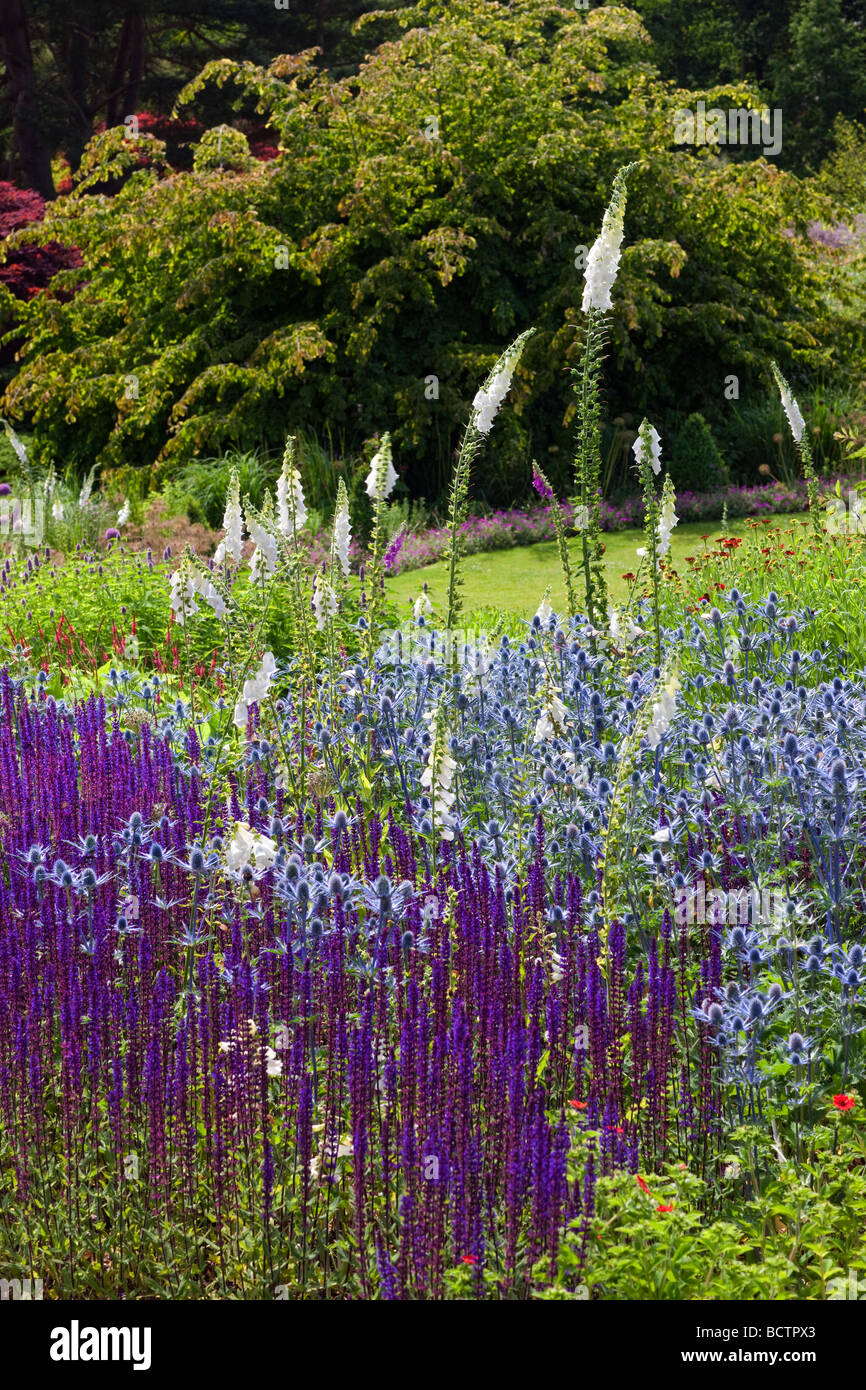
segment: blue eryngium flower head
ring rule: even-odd
[[[193,874],[199,875],[205,873],[205,857],[203,851],[197,846],[193,848],[190,857],[190,868]]]

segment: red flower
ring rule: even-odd
[[[477,1256],[470,1254],[461,1257],[461,1262],[473,1266],[477,1263]]]
[[[583,1110],[587,1108],[588,1103],[586,1102],[575,1100],[571,1100],[567,1103],[573,1108],[579,1110]]]
[[[657,1211],[660,1213],[671,1213],[674,1209],[674,1204],[659,1204],[657,1207]]]
[[[636,1174],[636,1180],[638,1184],[642,1191],[648,1195],[651,1195],[650,1190],[647,1184],[644,1179],[640,1176]]]
[[[853,1095],[843,1094],[833,1096],[833,1104],[836,1109],[842,1112],[846,1112],[852,1110],[856,1104],[856,1099]]]

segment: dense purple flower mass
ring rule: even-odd
[[[657,714],[658,671],[635,669],[582,645],[583,628],[533,624],[523,644],[504,642],[485,664],[460,653],[453,842],[433,834],[425,771],[431,748],[429,719],[454,681],[422,622],[406,657],[347,670],[315,735],[331,790],[294,805],[254,708],[246,734],[247,759],[214,785],[215,743],[182,700],[172,708],[113,671],[109,695],[71,706],[0,676],[0,1100],[3,1178],[26,1211],[64,1153],[64,1190],[73,1206],[107,1183],[107,1228],[114,1234],[133,1171],[152,1217],[192,1228],[196,1269],[216,1260],[226,1290],[234,1289],[230,1248],[242,1229],[257,1228],[271,1285],[284,1267],[315,1269],[329,1219],[348,1233],[363,1296],[442,1297],[452,1269],[465,1262],[478,1295],[489,1277],[500,1291],[521,1297],[553,1280],[566,1233],[576,1254],[569,1280],[579,1284],[597,1178],[620,1170],[647,1173],[675,1157],[705,1174],[717,1160],[724,1124],[760,1114],[764,1060],[782,1052],[816,1068],[827,1039],[859,1029],[862,952],[851,940],[864,837],[863,689],[837,678],[821,682],[824,653],[804,657],[793,645],[810,615],[785,616],[774,599],[748,607],[735,592],[724,615],[716,610],[665,640],[689,658],[674,713]],[[676,889],[740,894],[776,863],[781,905],[771,920],[679,913]],[[375,808],[339,787],[373,747],[384,777]],[[561,728],[544,718],[552,660],[567,714]],[[289,701],[280,706],[286,737],[298,739]],[[605,841],[625,835],[614,863],[605,859]],[[826,980],[825,995],[803,991],[802,978]],[[778,817],[790,849],[777,864]],[[128,1293],[136,1289],[132,1267],[118,1277]]]

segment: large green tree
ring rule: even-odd
[[[76,170],[84,147],[99,123],[114,126],[145,107],[161,114],[169,111],[181,87],[215,56],[266,64],[276,56],[317,46],[321,61],[337,72],[354,70],[364,54],[364,44],[351,33],[354,21],[373,5],[367,0],[316,0],[301,4],[288,0],[280,6],[269,0],[123,0],[78,0],[72,5],[58,5],[56,0],[0,0],[0,39],[6,63],[6,84],[0,91],[0,144],[6,161],[0,176],[14,174],[47,197],[53,194],[49,158],[61,151]],[[393,7],[394,0],[381,0],[380,8]]]
[[[394,17],[392,33],[352,77],[334,81],[310,53],[259,67],[218,60],[188,89],[183,110],[216,92],[274,122],[283,152],[271,163],[177,174],[139,168],[114,198],[84,192],[53,204],[41,234],[82,247],[81,287],[70,303],[44,296],[20,309],[26,344],[2,411],[32,424],[41,457],[79,466],[179,461],[233,444],[278,446],[290,428],[314,428],[350,451],[379,429],[391,429],[406,477],[417,492],[436,493],[448,473],[458,430],[476,386],[509,338],[530,324],[538,327],[521,367],[514,402],[485,459],[484,485],[491,501],[513,495],[534,452],[567,484],[570,430],[568,369],[579,359],[583,258],[597,231],[616,167],[633,159],[626,242],[617,290],[608,381],[608,419],[625,410],[671,427],[697,409],[716,424],[730,411],[725,384],[737,377],[741,402],[766,396],[766,362],[775,356],[796,380],[799,369],[842,371],[854,347],[833,300],[835,262],[804,235],[809,220],[830,212],[809,186],[760,157],[732,162],[711,149],[678,148],[673,141],[673,112],[696,98],[659,79],[650,40],[636,13],[613,5],[580,12],[546,0],[430,0]],[[116,131],[92,147],[82,167],[95,179],[106,162],[139,159]],[[737,84],[708,92],[717,104],[752,105],[755,91]]]

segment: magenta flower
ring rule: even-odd
[[[532,484],[537,493],[546,500],[550,500],[553,496],[553,490],[546,482],[534,465],[533,468]]]

